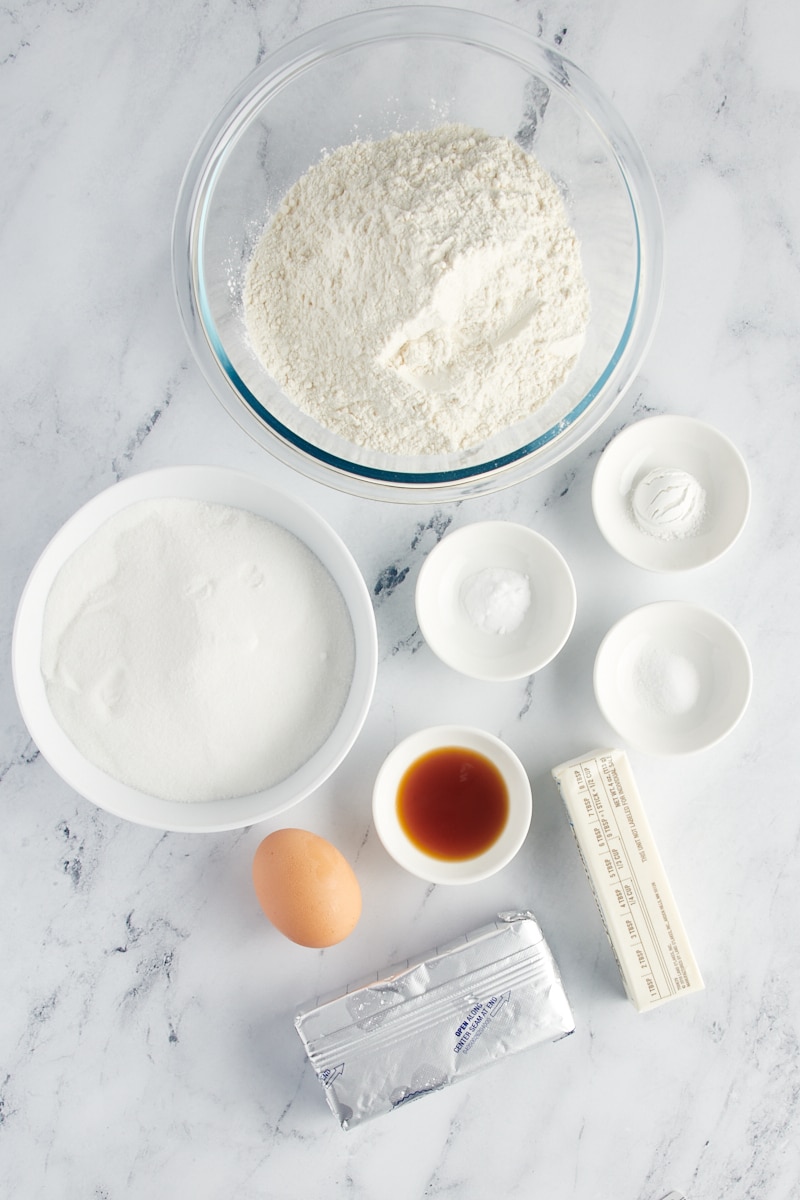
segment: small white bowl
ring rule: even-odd
[[[363,577],[344,543],[313,509],[247,474],[219,467],[190,466],[155,470],[136,475],[100,493],[74,514],[53,537],[31,572],[18,607],[12,646],[13,677],[21,714],[42,755],[67,784],[103,810],[138,824],[177,832],[214,832],[243,827],[276,815],[311,793],[333,772],[351,748],[365,720],[373,694],[377,668],[377,638],[374,611]],[[344,597],[353,625],[356,652],[354,674],[346,704],[329,738],[298,770],[274,786],[252,795],[193,803],[181,803],[148,795],[114,779],[85,758],[63,731],[50,710],[40,665],[44,608],[54,580],[63,563],[109,517],[141,499],[176,497],[220,503],[254,512],[287,529],[307,545],[327,569]]]
[[[612,728],[635,749],[655,755],[673,755],[693,753],[717,743],[735,727],[747,708],[752,688],[752,669],[746,646],[734,628],[719,615],[691,603],[666,601],[649,604],[632,612],[615,624],[602,641],[595,660],[593,684],[599,708]]]
[[[373,820],[380,840],[391,857],[408,872],[428,882],[436,884],[465,884],[480,881],[496,873],[516,855],[526,838],[533,813],[531,787],[526,771],[513,751],[497,737],[476,728],[446,725],[420,730],[399,743],[385,760],[376,778],[373,791]],[[430,751],[446,747],[460,747],[479,753],[492,762],[502,775],[508,791],[509,808],[507,821],[499,837],[485,852],[468,859],[449,861],[426,854],[410,841],[399,822],[397,810],[398,789],[403,776],[412,763]]]
[[[592,488],[592,504],[596,523],[609,545],[632,564],[656,572],[678,572],[698,567],[716,560],[733,545],[745,524],[750,506],[750,480],[742,455],[724,435],[710,425],[690,417],[664,415],[641,420],[622,431],[606,447],[595,469]],[[706,492],[706,510],[695,532],[683,537],[662,538],[640,528],[632,510],[632,496],[640,480],[655,468],[676,468],[692,475]]]
[[[415,596],[417,618],[423,637],[436,655],[448,665],[466,675],[483,681],[508,681],[531,675],[549,663],[565,645],[574,624],[576,609],[575,583],[566,561],[552,543],[526,526],[506,521],[489,521],[470,524],[445,536],[426,559],[419,574]],[[518,627],[507,633],[492,632],[475,623],[464,605],[464,585],[481,571],[496,569],[510,571],[527,579],[531,600]]]

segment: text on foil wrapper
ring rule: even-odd
[[[456,1041],[454,1047],[454,1053],[467,1053],[510,997],[510,991],[498,996],[493,996],[483,1003],[475,1004],[455,1031]]]

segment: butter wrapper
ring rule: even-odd
[[[565,806],[581,858],[618,965],[626,993],[638,1012],[645,1012],[672,999],[702,990],[704,985],[659,854],[626,753],[619,749],[597,749],[552,769]]]
[[[304,1005],[296,1013],[295,1026],[323,1088],[329,1107],[345,1130],[469,1076],[504,1057],[542,1042],[558,1040],[574,1031],[574,1019],[554,959],[533,914],[526,912],[500,913],[495,921],[423,956],[392,967],[336,995]]]

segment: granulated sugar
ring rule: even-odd
[[[538,162],[511,141],[460,125],[447,125],[340,147],[313,167],[291,188],[255,250],[244,287],[245,316],[250,341],[259,359],[298,407],[339,436],[372,450],[401,455],[450,453],[473,446],[531,414],[560,386],[577,360],[588,320],[589,302],[577,241],[556,185]]]
[[[41,663],[48,698],[55,718],[84,756],[116,779],[151,795],[175,801],[204,801],[251,794],[281,781],[312,756],[331,732],[347,699],[354,668],[354,636],[347,608],[337,585],[315,555],[289,531],[244,510],[186,499],[162,499],[137,502],[109,519],[73,554],[56,577],[45,608]]]

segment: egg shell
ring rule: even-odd
[[[253,863],[253,883],[260,904],[267,917],[282,934],[299,945],[316,948],[331,946],[345,939],[357,925],[362,909],[361,891],[353,869],[337,848],[320,836],[301,829],[288,828],[275,831],[262,841],[255,852]]]

